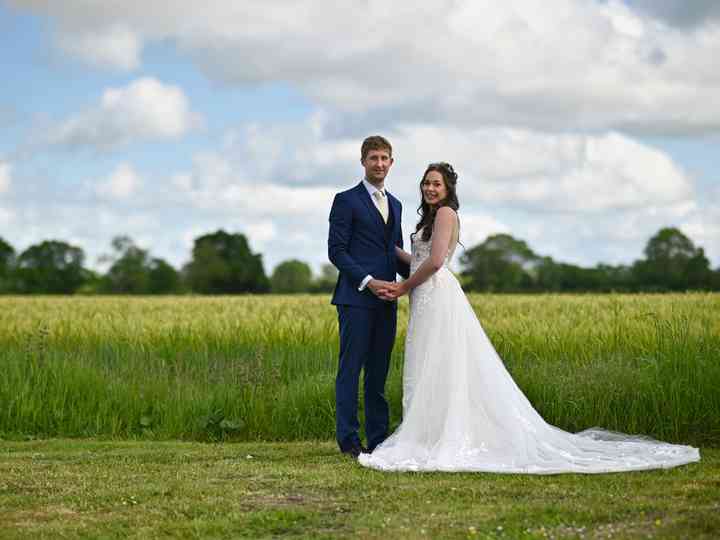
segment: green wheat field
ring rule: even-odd
[[[550,423],[572,432],[595,426],[701,447],[702,462],[671,470],[619,475],[540,477],[433,473],[397,475],[364,470],[339,454],[334,445],[334,383],[338,346],[336,313],[327,296],[129,297],[0,297],[0,510],[0,538],[73,537],[220,537],[453,537],[598,537],[714,537],[720,524],[720,295],[707,293],[663,295],[470,295],[471,303],[509,371],[541,415]],[[400,422],[402,362],[408,303],[400,302],[399,330],[387,387],[393,427]],[[425,504],[442,509],[435,513],[422,510]],[[376,493],[377,500],[361,495],[366,489]]]

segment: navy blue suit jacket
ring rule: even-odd
[[[376,279],[394,282],[398,273],[407,279],[409,272],[409,266],[398,259],[395,250],[395,246],[403,247],[403,239],[401,223],[402,206],[398,200],[386,191],[390,215],[388,221],[392,226],[388,228],[364,185],[361,181],[356,187],[337,194],[334,199],[329,218],[330,224],[329,228],[328,251],[329,258],[339,271],[338,279],[332,299],[332,305],[348,305],[375,308],[387,303],[379,299],[366,287],[363,291],[358,291],[361,282],[369,273]]]

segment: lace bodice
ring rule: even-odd
[[[424,260],[430,256],[432,247],[432,236],[428,242],[422,241],[422,229],[412,236],[411,255],[410,274],[414,273]],[[456,228],[455,230],[444,263],[444,267],[448,268],[454,254],[458,239],[458,233]]]
[[[432,275],[425,281],[411,290],[409,295],[411,315],[410,325],[413,326],[413,318],[412,314],[419,315],[430,307],[433,292],[438,286],[455,284],[459,287],[456,280],[449,267],[458,241],[457,227],[453,234],[443,267]],[[422,229],[412,236],[410,271],[411,276],[431,254],[433,237],[428,242],[421,239]]]

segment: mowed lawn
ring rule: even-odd
[[[702,462],[673,469],[619,474],[546,476],[436,473],[383,473],[365,469],[339,454],[331,442],[255,443],[216,443],[137,441],[54,440],[0,443],[0,538],[300,538],[717,538],[720,533],[720,449],[702,449]]]

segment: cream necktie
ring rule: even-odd
[[[388,219],[388,210],[387,199],[383,191],[376,191],[372,194],[376,201],[376,205],[382,216],[385,223],[387,223]]]

